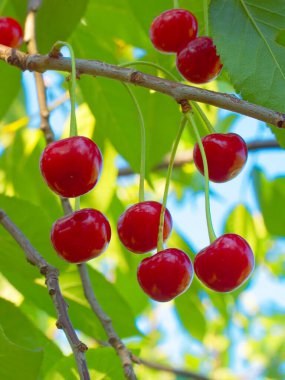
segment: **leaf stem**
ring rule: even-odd
[[[143,115],[139,104],[133,92],[127,84],[123,82],[121,82],[122,84],[126,89],[130,95],[133,101],[137,111],[139,118],[140,123],[141,141],[141,151],[140,170],[140,174],[139,195],[139,202],[143,202],[144,200],[144,187],[145,177],[146,155],[146,136],[145,125]]]
[[[173,166],[175,159],[175,157],[179,143],[180,140],[187,121],[186,117],[183,117],[180,124],[172,149],[169,163],[167,173],[164,192],[162,205],[160,217],[159,229],[157,246],[157,250],[158,252],[162,250],[163,250],[163,235],[164,219],[165,211],[168,195],[170,182]]]
[[[203,0],[203,7],[204,19],[205,35],[207,36],[209,35],[209,31],[208,14],[208,0]]]
[[[212,243],[216,240],[216,236],[213,227],[212,223],[210,207],[209,186],[209,174],[207,160],[205,152],[199,132],[194,118],[191,111],[185,114],[187,118],[190,125],[192,125],[200,150],[202,157],[204,170],[205,184],[205,203],[206,215],[208,231],[209,238],[211,243]]]

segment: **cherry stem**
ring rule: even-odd
[[[71,79],[69,82],[69,88],[70,96],[71,108],[70,129],[70,136],[76,136],[77,134],[76,111],[76,70],[75,57],[74,52],[72,47],[69,43],[61,41],[57,41],[52,47],[52,51],[58,51],[63,47],[67,47],[70,53],[71,59],[71,68],[72,66],[71,75]]]
[[[157,250],[158,252],[162,250],[163,250],[163,235],[164,219],[166,206],[168,195],[171,176],[177,150],[179,143],[187,121],[186,117],[183,117],[181,121],[179,129],[175,139],[174,142],[171,153],[167,173],[163,198],[162,206],[160,216],[159,229],[157,246]]]
[[[76,211],[80,210],[80,197],[76,197],[75,199],[74,210]]]
[[[179,1],[177,0],[173,0],[174,6],[172,7],[176,8],[179,8]]]
[[[59,53],[59,52],[62,47],[67,47],[70,53],[71,61],[71,78],[68,82],[69,91],[70,95],[71,110],[70,123],[70,134],[69,132],[70,137],[75,136],[77,136],[78,132],[77,133],[76,111],[76,68],[75,57],[74,52],[72,47],[69,43],[61,41],[57,41],[53,46],[52,48],[52,52],[56,52]],[[74,207],[75,211],[79,210],[80,208],[80,197],[76,197],[78,198],[75,198],[75,205]]]
[[[132,61],[120,65],[118,66],[124,67],[140,65],[143,65],[155,68],[160,71],[164,73],[169,77],[176,82],[179,81],[177,77],[168,70],[161,66],[157,64],[147,61]],[[206,115],[198,104],[197,102],[191,101],[190,103],[191,105],[200,116],[204,123],[210,135],[211,134],[216,132]]]
[[[216,132],[206,115],[198,104],[199,103],[194,102],[190,102],[192,107],[198,112],[206,127],[210,135],[211,134]]]
[[[205,31],[205,35],[207,36],[209,35],[209,31],[208,14],[208,0],[203,0],[203,7],[204,19]]]
[[[199,131],[192,113],[192,111],[185,113],[189,123],[193,127],[197,142],[199,146],[202,157],[204,171],[205,183],[205,203],[206,215],[208,231],[209,238],[211,243],[212,243],[216,240],[216,236],[213,227],[211,216],[210,206],[209,185],[209,175],[207,159],[202,141],[200,136]]]
[[[141,139],[141,155],[140,170],[140,174],[139,195],[139,202],[143,202],[144,200],[144,189],[145,177],[146,155],[146,134],[144,120],[142,112],[139,104],[134,94],[130,88],[126,83],[122,82],[121,82],[126,89],[130,95],[133,101],[137,111],[139,118],[140,123]]]

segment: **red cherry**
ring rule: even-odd
[[[192,263],[188,256],[183,251],[174,248],[170,248],[159,252],[152,256],[153,257],[146,258],[141,262],[138,268],[137,273],[138,282],[145,293],[149,295],[149,297],[157,301],[164,302],[169,301],[187,290],[189,287],[193,278],[193,268]]]
[[[86,193],[92,189],[97,182],[101,172],[102,166],[102,156],[100,150],[94,142],[88,138],[81,136],[76,136],[60,140],[52,143],[45,148],[40,159],[40,166],[41,172],[48,186],[56,193],[64,197],[76,197]]]
[[[188,43],[188,45],[182,50],[181,50],[177,56],[176,63],[178,69],[182,76],[191,82],[199,84],[206,83],[216,78],[219,74],[223,66],[220,60],[220,56],[217,55],[216,51],[216,47],[213,43],[213,40],[209,37],[199,37]]]
[[[242,137],[234,133],[223,134],[215,133],[205,136],[202,140],[203,145],[207,159],[209,174],[209,179],[214,182],[225,182],[230,180],[238,175],[246,163],[248,153],[246,144]],[[199,146],[196,142],[194,149],[193,156],[195,165],[202,174],[204,174],[204,169],[203,162]]]
[[[198,253],[195,258],[194,265],[195,272],[198,278],[209,288],[218,292],[228,292],[234,290],[243,284],[248,279],[254,268],[254,258],[253,253],[248,243],[241,236],[234,234],[224,234],[207,247]]]
[[[152,23],[150,29],[150,38],[155,48],[163,52],[173,52],[177,53],[186,46],[188,42],[195,38],[197,36],[198,24],[196,19],[194,15],[188,11],[183,9],[172,9],[164,12],[155,18]]]
[[[119,237],[123,245],[129,250],[135,253],[146,253],[156,248],[158,236],[160,216],[162,204],[154,201],[145,201],[133,205],[129,208],[120,216],[117,227]],[[164,221],[163,240],[165,241],[168,237],[172,228],[172,219],[168,210],[166,208],[165,213]]]
[[[22,28],[18,22],[14,19],[9,17],[0,17],[0,44],[2,44],[8,46],[12,48],[19,48],[23,40],[23,32]]]
[[[57,220],[53,225],[51,232],[51,240],[55,250],[61,258],[71,263],[80,263],[94,258],[100,255],[108,246],[111,236],[111,230],[109,222],[101,212],[93,209],[82,209]]]

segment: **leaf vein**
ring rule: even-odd
[[[269,44],[267,40],[262,32],[258,26],[253,16],[250,12],[244,0],[239,0],[243,8],[257,32],[260,36],[268,50],[280,73],[283,79],[285,80],[285,73],[283,72],[281,67]]]

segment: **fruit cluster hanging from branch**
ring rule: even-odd
[[[170,301],[189,289],[194,273],[204,285],[217,292],[227,292],[235,290],[248,279],[254,269],[254,255],[249,245],[242,237],[232,233],[216,237],[212,226],[209,195],[209,181],[223,183],[236,177],[246,164],[247,156],[246,144],[241,137],[235,134],[217,134],[209,124],[209,120],[203,119],[210,133],[201,140],[191,107],[181,96],[170,94],[183,105],[182,110],[184,114],[178,134],[174,142],[166,180],[164,196],[162,203],[144,199],[145,147],[145,134],[142,113],[138,103],[129,88],[127,88],[136,105],[141,121],[141,175],[139,195],[139,202],[129,207],[118,220],[117,230],[119,238],[126,249],[136,254],[145,254],[157,250],[153,255],[142,260],[137,269],[137,279],[143,291],[152,299],[162,302]],[[108,220],[100,211],[88,208],[80,210],[79,197],[93,189],[99,179],[102,168],[102,156],[97,144],[83,136],[77,136],[75,112],[75,61],[71,47],[67,44],[71,51],[72,61],[71,100],[72,110],[70,137],[50,144],[43,152],[40,163],[42,175],[51,190],[63,197],[75,197],[75,211],[54,223],[51,233],[52,244],[60,257],[72,263],[82,263],[98,256],[106,250],[111,238],[111,229]],[[205,176],[205,194],[206,212],[210,245],[196,254],[194,266],[187,254],[178,248],[164,248],[172,229],[172,218],[169,211],[166,207],[168,191],[172,168],[180,139],[186,123],[197,140],[194,150],[194,163],[201,174]],[[173,9],[160,14],[152,23],[150,33],[151,40],[157,49],[165,53],[175,53],[177,69],[183,77],[193,83],[206,83],[216,78],[222,69],[222,64],[212,39],[207,36],[197,36],[198,26],[195,16],[185,9]],[[25,57],[16,51],[11,63],[23,68],[45,70],[51,62],[59,61],[61,70],[69,69],[69,62],[61,61],[58,57],[45,60],[40,57],[35,57],[35,67],[32,57]],[[15,48],[21,45],[23,32],[15,20],[0,17],[0,29],[6,30],[5,38],[0,43]],[[100,74],[148,87],[160,85],[161,92],[170,93],[164,86],[164,82],[147,84],[137,71],[132,73],[128,79],[114,66],[112,71],[106,73],[106,66]],[[284,127],[284,115],[263,108],[256,106],[255,112],[264,115],[280,127]],[[245,110],[247,105],[239,100],[235,100],[235,104],[242,104]],[[56,43],[58,51],[66,43]],[[1,58],[6,58],[5,51],[1,50]],[[21,58],[24,63],[21,67]]]
[[[111,231],[109,223],[103,214],[96,210],[89,209],[79,210],[79,197],[88,192],[96,185],[102,168],[102,159],[101,152],[93,141],[77,134],[75,111],[75,90],[76,72],[74,55],[71,46],[65,43],[59,42],[54,45],[51,56],[57,56],[61,47],[65,45],[70,49],[72,59],[71,98],[71,115],[70,137],[50,144],[44,151],[41,157],[40,164],[42,174],[49,187],[62,197],[76,197],[77,211],[55,222],[51,234],[52,243],[58,254],[69,262],[80,263],[98,256],[106,249],[111,237]],[[247,158],[247,151],[245,143],[241,137],[235,134],[226,135],[211,133],[201,140],[189,107],[186,113],[188,121],[194,130],[197,140],[194,150],[194,162],[200,172],[205,175],[206,197],[206,213],[211,245],[196,256],[194,267],[198,277],[211,288],[220,291],[232,290],[239,286],[247,279],[253,268],[253,258],[251,250],[242,245],[241,238],[229,234],[216,239],[212,225],[209,201],[209,180],[216,182],[224,182],[233,178],[242,170]],[[153,201],[144,201],[145,143],[142,143],[141,160],[140,202],[130,207],[118,220],[118,236],[125,247],[135,253],[148,253],[157,246],[158,252],[150,258],[144,259],[138,269],[138,281],[144,291],[151,297],[157,300],[169,300],[187,290],[191,283],[193,275],[192,263],[185,253],[176,248],[164,249],[163,245],[171,232],[172,220],[169,212],[166,207],[168,188],[175,155],[185,122],[173,148],[173,161],[169,163],[169,168],[164,199],[162,205]],[[196,18],[191,12],[183,9],[171,9],[157,16],[153,21],[150,28],[150,38],[155,48],[164,53],[175,53],[177,57],[177,68],[184,77],[194,83],[205,83],[216,78],[223,67],[211,38],[206,36],[197,37],[198,25]],[[215,255],[217,245],[221,246],[223,241],[227,241],[226,247],[232,242],[232,249],[226,250],[228,258],[234,255],[227,264],[230,268],[234,263],[238,267],[239,256],[248,257],[247,268],[241,265],[233,285],[217,286],[207,278],[217,278],[217,269],[212,265],[210,272],[202,269],[207,266],[201,258]],[[19,46],[22,39],[21,29],[14,20],[5,18],[1,25],[5,29],[10,22],[11,32],[8,40],[2,41],[13,47]],[[134,101],[140,116],[141,126],[141,140],[145,142],[145,134],[143,118],[139,105],[130,89],[127,88]],[[157,273],[167,271],[169,266],[169,273],[167,284],[160,280]],[[185,275],[177,275],[184,266]],[[79,236],[84,237],[82,246]],[[226,282],[226,278],[221,280],[221,273],[218,280]],[[206,119],[206,127],[210,124]],[[176,279],[181,278],[181,283]]]

